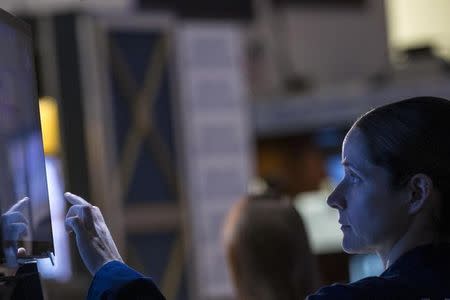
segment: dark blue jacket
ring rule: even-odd
[[[143,275],[120,262],[116,261],[112,261],[104,265],[95,275],[88,292],[87,300],[142,300],[146,299],[153,300],[166,300],[157,287],[150,278]]]
[[[401,257],[378,277],[370,277],[348,284],[336,284],[322,288],[317,292],[306,299],[311,300],[346,299],[440,299],[450,299],[450,244],[436,246],[430,245],[418,247],[408,252]],[[139,273],[120,262],[114,261],[105,265],[96,273],[88,293],[88,300],[118,300],[125,299],[134,300],[141,299],[158,300],[165,299],[151,279]]]
[[[430,245],[418,247],[404,254],[378,277],[368,277],[358,281],[348,284],[336,284],[322,288],[317,292],[306,299],[311,300],[346,299],[421,299],[425,300],[430,299],[450,299],[450,244],[436,246]]]

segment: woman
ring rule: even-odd
[[[339,211],[341,228],[343,232],[343,249],[349,253],[378,253],[386,269],[380,276],[367,278],[353,283],[328,286],[309,296],[311,300],[322,299],[437,299],[450,298],[450,247],[448,242],[450,223],[450,178],[450,102],[444,99],[429,97],[418,97],[387,105],[370,111],[356,121],[345,138],[342,150],[342,162],[345,169],[345,177],[329,197],[328,204]],[[103,269],[116,255],[104,255],[89,241],[101,240],[102,248],[110,249],[115,243],[106,235],[93,231],[87,236],[82,226],[74,227],[82,257],[87,265],[91,257],[96,258],[96,267]],[[91,222],[75,211],[68,211],[68,221],[74,224],[92,226]],[[81,241],[77,238],[84,235],[90,239]],[[87,204],[82,204],[83,209],[92,210]],[[102,218],[97,223],[105,227]]]
[[[345,177],[328,198],[328,204],[339,211],[339,220],[343,234],[342,248],[348,253],[377,253],[385,267],[385,271],[378,277],[371,277],[346,285],[337,285],[323,288],[308,299],[367,298],[380,299],[392,298],[405,299],[442,299],[450,297],[450,247],[448,243],[450,208],[450,104],[447,100],[429,97],[419,97],[387,105],[370,111],[356,121],[344,139],[342,150],[342,161],[345,171]]]
[[[285,199],[260,195],[242,199],[233,206],[226,219],[224,230],[224,238],[228,264],[238,299],[247,300],[294,300],[303,299],[310,293],[318,288],[318,275],[315,259],[311,253],[303,223],[300,216],[291,203]]]

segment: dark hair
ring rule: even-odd
[[[436,221],[436,230],[441,234],[450,235],[450,224],[447,223],[450,217],[450,102],[445,99],[432,97],[416,97],[375,108],[363,115],[354,123],[353,127],[359,128],[363,133],[367,143],[370,158],[374,164],[381,166],[388,170],[392,176],[392,185],[401,186],[407,183],[412,176],[418,173],[426,174],[431,178],[433,185],[440,193],[441,203],[440,211]]]
[[[260,196],[256,198],[250,196],[239,201],[233,206],[226,219],[224,230],[226,251],[228,264],[233,281],[237,291],[238,299],[252,300],[293,299],[303,299],[319,287],[318,271],[315,259],[311,252],[306,233],[301,217],[292,204],[286,200],[274,199]]]

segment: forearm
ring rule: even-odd
[[[114,299],[114,300],[127,299],[143,299],[143,298],[151,300],[163,300],[165,299],[154,282],[150,278],[143,275],[124,264],[117,261],[113,261],[106,264],[96,272],[88,293],[87,300]]]

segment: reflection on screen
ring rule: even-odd
[[[15,21],[10,17],[0,10],[0,38],[2,42],[0,49],[0,211],[2,215],[3,236],[4,242],[7,246],[23,246],[27,250],[27,254],[34,257],[43,256],[48,252],[53,252],[53,244],[43,148],[38,111],[38,103],[33,63],[33,58],[31,38],[23,28],[15,25]],[[29,197],[29,201],[17,203],[23,197]],[[27,224],[25,230],[18,225]]]

